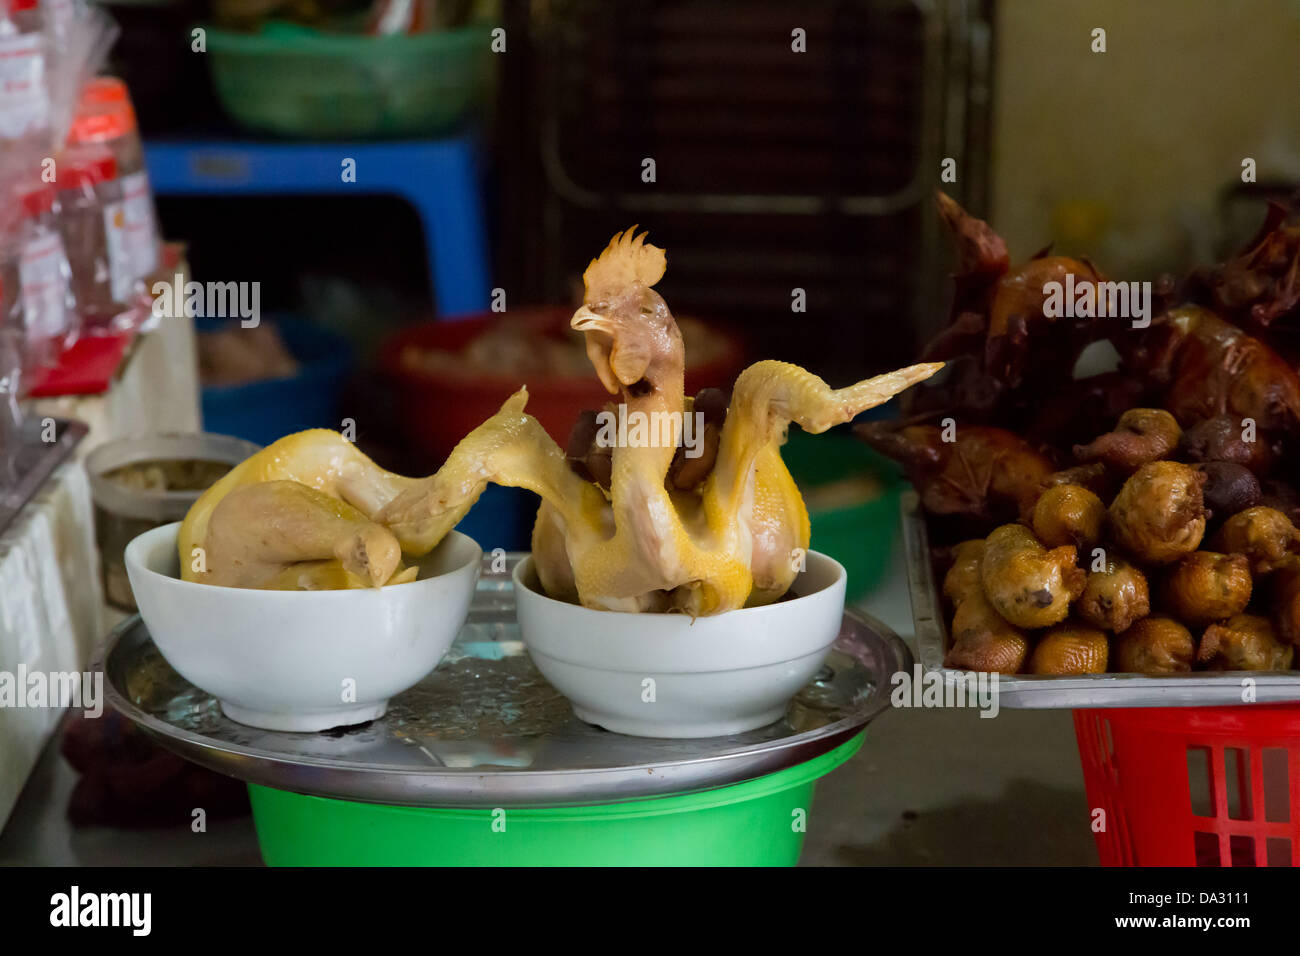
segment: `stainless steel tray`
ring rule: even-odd
[[[1001,707],[1033,709],[1066,708],[1221,706],[1242,705],[1247,681],[1253,682],[1253,694],[1256,702],[1300,702],[1300,672],[1247,672],[1238,671],[1151,676],[1136,674],[1102,674],[1074,677],[999,675],[998,698]],[[971,673],[942,666],[950,640],[943,605],[934,576],[926,525],[917,492],[909,490],[902,495],[901,508],[905,553],[918,653],[923,670],[941,672],[946,685],[958,685]]]
[[[54,441],[43,441],[42,419],[29,415],[22,423],[19,447],[14,464],[15,480],[11,485],[0,468],[0,535],[4,532],[28,503],[39,491],[46,480],[58,466],[68,459],[88,430],[86,425],[77,421],[54,419]]]
[[[111,632],[95,663],[105,674],[106,695],[111,705],[172,751],[221,773],[274,788],[368,802],[437,807],[496,807],[602,803],[708,789],[764,775],[815,758],[853,737],[889,704],[890,676],[911,669],[911,652],[888,628],[865,616],[848,612],[825,668],[793,701],[783,721],[745,734],[699,740],[661,740],[623,736],[583,723],[573,716],[569,703],[535,670],[519,638],[510,573],[492,573],[488,558],[466,623],[446,659],[417,685],[392,700],[385,718],[352,728],[309,734],[264,731],[238,724],[222,715],[214,698],[186,682],[165,661],[137,615]]]

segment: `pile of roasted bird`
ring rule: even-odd
[[[1263,227],[1243,252],[1219,267],[1150,283],[1142,310],[1133,308],[1142,290],[1114,285],[1090,262],[1042,252],[1013,269],[1004,241],[942,193],[938,207],[957,244],[959,263],[951,322],[926,348],[922,359],[949,363],[943,373],[902,397],[902,421],[861,426],[860,437],[901,463],[920,494],[951,623],[947,667],[1053,676],[1113,672],[1160,674],[1205,670],[1277,671],[1291,669],[1300,629],[1300,494],[1290,480],[1300,459],[1300,226],[1287,209],[1274,204]],[[1078,308],[1061,308],[1060,291],[1077,296]]]

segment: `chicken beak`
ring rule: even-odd
[[[583,305],[576,311],[571,320],[571,328],[583,332],[593,332],[598,331],[611,333],[613,324],[611,320],[594,312],[588,306]]]

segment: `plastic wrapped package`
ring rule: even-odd
[[[79,332],[72,282],[61,230],[54,217],[58,209],[53,180],[62,158],[57,147],[65,140],[82,86],[104,61],[117,29],[102,10],[88,6],[84,0],[0,0],[0,329],[15,330],[25,338],[21,351],[25,373],[52,361]]]
[[[123,89],[91,83],[92,91],[110,87],[94,110],[109,117],[94,130],[103,141],[63,149],[84,89],[105,58],[117,30],[106,14],[82,0],[0,0],[0,479],[12,464],[13,432],[17,427],[17,401],[40,368],[52,365],[81,332],[83,308],[91,330],[117,331],[131,325],[131,306],[145,286],[137,279],[146,267],[157,267],[158,242],[152,203],[146,180],[133,223],[121,188],[119,154],[143,177],[143,162],[135,121]]]
[[[56,151],[68,132],[83,84],[99,70],[116,35],[116,26],[102,10],[88,6],[83,0],[0,0],[0,178],[25,168],[28,172]]]
[[[43,27],[43,15],[35,0],[8,0],[0,5],[0,150],[12,156],[21,153],[41,154],[48,151],[51,141],[51,116],[49,90],[47,79],[47,37]]]
[[[97,147],[109,150],[114,158],[122,195],[126,254],[132,278],[144,284],[158,269],[161,263],[161,246],[152,193],[145,167],[143,149],[133,108],[125,84],[113,77],[96,77],[83,87],[68,138],[69,151],[81,151]]]
[[[21,220],[15,216],[7,229],[0,230],[0,330],[11,329],[21,333],[24,323],[21,307],[20,258],[21,254],[21,244],[19,226]],[[7,197],[0,195],[0,202],[6,201]]]
[[[53,184],[38,184],[20,193],[22,214],[21,245],[18,266],[27,368],[52,365],[65,347],[75,340],[79,332],[76,302],[72,293],[70,268],[55,212],[56,191]]]
[[[40,0],[44,21],[48,54],[47,79],[52,150],[64,142],[78,108],[83,87],[100,69],[116,36],[116,26],[100,8],[90,6],[83,0]]]
[[[10,488],[17,480],[17,456],[21,438],[22,419],[19,402],[23,391],[23,358],[24,340],[19,328],[0,325],[0,491]]]
[[[43,19],[43,25],[47,35],[51,59],[55,62],[66,61],[72,54],[72,49],[77,40],[77,29],[85,12],[76,0],[40,0],[39,6]]]

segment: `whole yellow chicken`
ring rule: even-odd
[[[576,473],[539,423],[525,412],[527,389],[512,395],[497,413],[461,440],[437,474],[418,480],[383,471],[335,431],[311,430],[283,438],[233,469],[197,501],[182,524],[178,545],[185,579],[235,587],[307,589],[379,586],[411,580],[416,572],[402,558],[427,554],[465,515],[489,482],[532,490],[542,498],[533,534],[533,554],[541,584],[552,597],[614,611],[681,611],[696,617],[774,601],[789,589],[809,541],[809,522],[802,499],[778,452],[790,421],[815,434],[848,420],[937,372],[943,363],[917,364],[837,390],[798,366],[774,361],[757,362],[738,376],[721,430],[712,471],[689,491],[670,486],[667,479],[691,404],[684,394],[684,353],[681,335],[666,303],[653,287],[665,273],[666,255],[633,229],[616,235],[584,273],[585,297],[570,324],[585,335],[589,358],[624,420],[653,422],[650,440],[626,440],[611,449],[612,467],[608,491]]]

